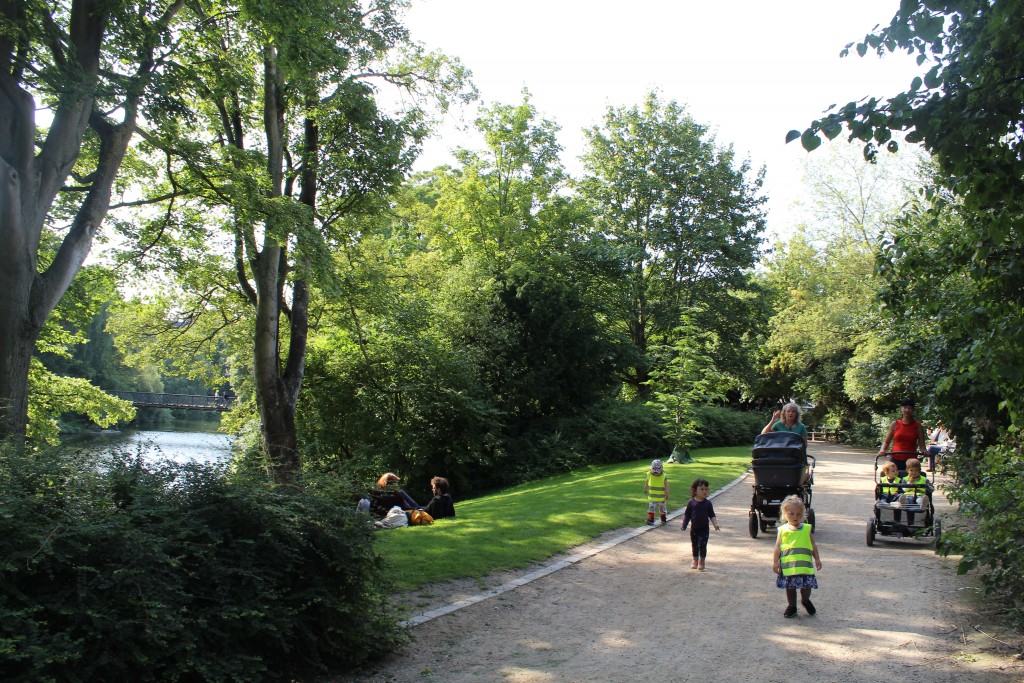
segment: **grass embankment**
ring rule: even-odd
[[[432,525],[383,531],[378,534],[380,552],[389,559],[389,571],[399,591],[413,590],[427,584],[451,579],[484,577],[492,572],[521,568],[587,542],[609,530],[645,524],[647,507],[643,486],[650,460],[586,468],[539,480],[467,501],[456,500],[457,519],[440,519]],[[683,507],[689,499],[689,486],[696,477],[708,479],[714,492],[747,470],[750,460],[749,446],[697,449],[692,463],[666,465],[670,486],[669,512]]]

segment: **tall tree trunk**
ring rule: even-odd
[[[257,257],[249,259],[257,291],[254,349],[255,394],[260,415],[262,443],[272,479],[279,484],[292,484],[301,471],[301,459],[297,448],[296,409],[303,378],[308,330],[308,286],[304,280],[296,279],[291,283],[292,303],[289,311],[284,300],[288,270],[288,249],[269,236],[274,231],[266,228],[263,247]],[[284,181],[283,166],[285,140],[285,106],[280,89],[280,76],[275,63],[276,53],[268,46],[265,60],[264,125],[267,141],[270,196],[275,199],[283,196]],[[315,126],[310,120],[306,127],[306,147],[313,149],[313,162],[305,166],[301,201],[311,206],[315,203],[315,157],[318,144]],[[287,355],[282,363],[280,330],[282,317],[287,311],[291,322]]]
[[[108,212],[112,188],[135,130],[139,102],[151,75],[153,42],[141,50],[131,87],[118,108],[125,114],[122,122],[116,125],[93,110],[92,92],[100,75],[100,57],[110,10],[101,0],[72,0],[67,29],[70,45],[54,40],[52,46],[54,63],[65,65],[75,81],[61,82],[53,119],[37,151],[35,101],[31,93],[23,87],[24,47],[8,35],[0,36],[0,190],[0,440],[11,436],[23,443],[27,421],[29,367],[36,342],[43,327],[88,256],[94,236]],[[100,141],[96,164],[77,212],[52,261],[43,273],[37,271],[41,238],[53,204],[80,155],[86,130],[90,125]],[[13,24],[26,21],[25,3],[0,0],[0,17]],[[164,31],[182,6],[181,1],[171,4],[152,28],[157,32]],[[74,65],[65,63],[73,56]]]
[[[91,99],[77,105],[82,122],[63,128],[62,140],[55,140],[53,128],[39,159],[31,160],[21,172],[0,157],[0,321],[0,439],[13,436],[19,444],[23,442],[27,421],[29,367],[34,348],[44,324],[65,293],[87,257],[98,227],[107,214],[113,184],[135,129],[136,108],[132,103],[126,105],[125,121],[117,126],[94,114],[92,118],[93,127],[100,139],[98,162],[89,187],[69,230],[45,272],[37,272],[38,253],[44,224],[57,189],[67,176],[77,156]],[[36,173],[34,169],[57,163],[57,159],[47,158],[47,150],[52,147],[63,148],[59,160],[64,168],[47,182],[47,173]],[[78,140],[68,145],[68,137]]]
[[[287,484],[294,480],[301,467],[297,446],[295,415],[296,402],[280,372],[279,353],[279,328],[282,305],[278,283],[282,247],[267,245],[262,251],[257,265],[260,269],[255,278],[258,296],[256,312],[254,348],[254,387],[260,419],[263,448],[271,476],[276,483]]]
[[[77,220],[65,240],[73,244],[61,248],[62,258],[53,262],[44,274],[37,273],[38,251],[46,215],[77,158],[93,102],[86,88],[68,84],[68,93],[59,99],[52,124],[36,155],[35,99],[23,86],[18,43],[6,34],[0,41],[0,140],[0,440],[12,436],[21,444],[27,423],[29,364],[39,332],[80,265],[74,266],[74,259],[81,247],[82,223]],[[73,3],[69,32],[83,81],[88,82],[98,73],[99,48],[106,19],[90,0]],[[0,3],[0,17],[15,24],[26,20],[19,3]],[[91,229],[86,231],[91,241]]]

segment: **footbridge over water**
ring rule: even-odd
[[[130,402],[137,408],[161,408],[218,411],[230,410],[233,405],[234,397],[227,397],[215,395],[198,395],[119,391],[110,391],[109,394]]]

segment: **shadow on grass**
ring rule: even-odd
[[[643,488],[649,460],[590,467],[524,484],[478,498],[456,503],[457,518],[440,520],[431,525],[383,531],[378,536],[378,549],[388,560],[388,571],[398,590],[407,591],[438,581],[483,577],[491,573],[522,568],[588,542],[609,531],[644,524],[648,508]],[[669,511],[683,507],[690,497],[689,486],[697,476],[708,479],[714,492],[746,471],[750,460],[749,446],[695,450],[692,463],[666,465],[670,486]]]

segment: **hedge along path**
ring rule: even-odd
[[[816,617],[783,618],[784,592],[776,588],[770,562],[775,538],[770,532],[751,539],[747,529],[751,478],[738,480],[713,496],[721,532],[712,532],[706,572],[691,571],[689,534],[679,530],[677,509],[669,526],[639,529],[521,585],[486,592],[482,598],[422,621],[411,630],[417,642],[360,673],[335,680],[365,683],[424,680],[424,675],[455,683],[504,680],[514,683],[562,683],[576,681],[695,680],[771,683],[797,680],[877,683],[896,680],[1006,683],[1024,680],[1022,663],[983,650],[990,643],[973,628],[974,624],[991,633],[996,629],[974,611],[972,579],[955,576],[956,558],[937,557],[930,543],[877,541],[869,549],[864,539],[873,501],[873,454],[833,444],[811,444],[810,451],[818,458],[813,491],[823,569],[818,576],[821,587],[812,597],[819,611]],[[947,522],[954,512],[940,494],[935,505]]]

